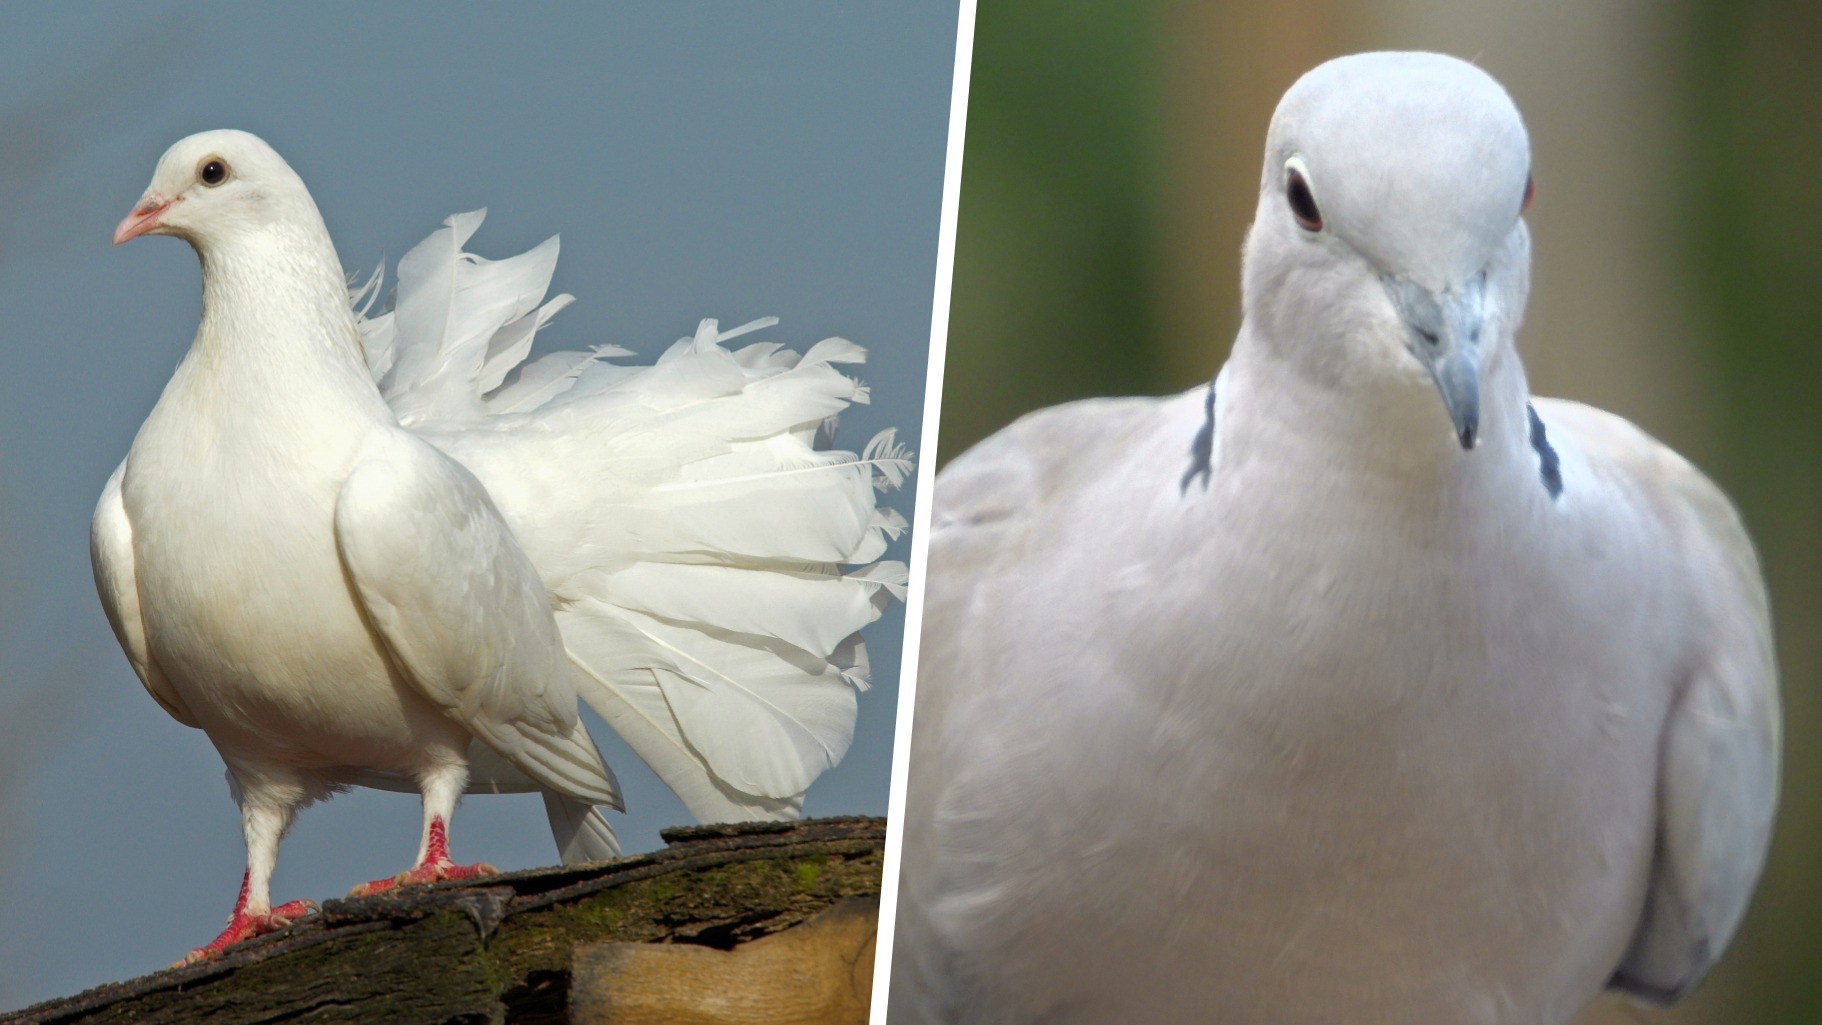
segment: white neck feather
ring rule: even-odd
[[[201,320],[192,352],[209,361],[233,360],[236,354],[269,361],[359,365],[365,375],[365,359],[339,261],[320,219],[307,223],[282,223],[195,243],[202,266],[203,302]]]

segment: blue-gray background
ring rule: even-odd
[[[143,691],[116,648],[92,592],[85,537],[93,500],[190,341],[199,308],[197,261],[180,241],[153,238],[112,250],[108,234],[141,193],[160,153],[183,134],[225,126],[262,134],[304,176],[350,269],[393,260],[452,213],[486,205],[492,213],[470,248],[491,258],[514,254],[559,231],[564,246],[553,288],[579,297],[541,336],[545,345],[623,344],[648,358],[709,315],[729,325],[772,314],[783,320],[768,336],[802,346],[833,334],[867,345],[874,405],[846,416],[839,439],[851,448],[887,424],[919,438],[957,9],[954,3],[863,5],[778,2],[477,7],[138,5],[7,6],[0,14],[0,712],[0,1010],[161,967],[212,936],[224,921],[244,862],[236,815],[207,738],[170,720]],[[420,829],[416,798],[359,791],[305,811],[283,848],[273,889],[276,900],[329,897],[407,866]],[[809,814],[885,813],[902,619],[896,608],[870,630],[875,671],[849,758],[809,791]],[[470,798],[453,823],[456,855],[513,869],[555,860],[539,801],[530,796]],[[628,851],[658,846],[658,828],[687,820],[681,805],[597,722],[594,729],[627,789],[630,814],[613,817]],[[908,491],[891,500],[909,516]]]

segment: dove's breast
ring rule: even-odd
[[[301,767],[350,765],[408,771],[418,766],[426,738],[451,733],[450,743],[466,744],[466,735],[395,676],[379,640],[364,621],[337,552],[333,519],[336,497],[372,418],[327,403],[304,409],[255,408],[214,391],[209,402],[183,401],[193,394],[182,370],[133,443],[123,483],[123,499],[133,530],[135,567],[151,657],[159,664],[230,763],[259,760]],[[308,439],[279,440],[293,430]]]
[[[1535,536],[1449,509],[1450,497],[1416,513],[1383,506],[1369,490],[1337,491],[1339,475],[1276,463],[1229,464],[1207,488],[1180,485],[1186,434],[1176,401],[1159,409],[1171,428],[1107,466],[1097,487],[1028,514],[1020,562],[974,582],[957,647],[980,675],[945,714],[953,732],[979,731],[936,752],[945,780],[933,814],[939,864],[924,913],[1012,1005],[1048,1001],[1043,1021],[1322,1022],[1356,1010],[1370,993],[1386,1014],[1350,1020],[1519,1023],[1521,1009],[1571,1002],[1601,986],[1635,928],[1652,849],[1656,809],[1636,795],[1652,792],[1668,691],[1660,681],[1671,644],[1640,629],[1656,597],[1625,564],[1634,547],[1567,528]],[[1559,584],[1564,559],[1609,564],[1575,592]],[[933,586],[926,621],[942,621],[943,589]]]

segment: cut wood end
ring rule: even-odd
[[[576,1025],[866,1025],[870,1003],[878,909],[878,896],[847,898],[799,926],[724,951],[687,944],[605,943],[578,945],[573,951],[570,988],[570,1021]]]

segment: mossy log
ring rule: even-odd
[[[0,1017],[3,1025],[96,1025],[207,1022],[228,1025],[289,1021],[487,1025],[541,1025],[568,1021],[572,961],[579,946],[606,943],[673,943],[726,950],[789,930],[839,905],[846,953],[851,959],[859,949],[851,917],[870,913],[880,891],[885,827],[880,819],[846,818],[667,830],[664,850],[606,862],[503,874],[480,881],[406,890],[363,899],[327,901],[322,911],[280,932],[235,946],[220,958],[102,987]]]

